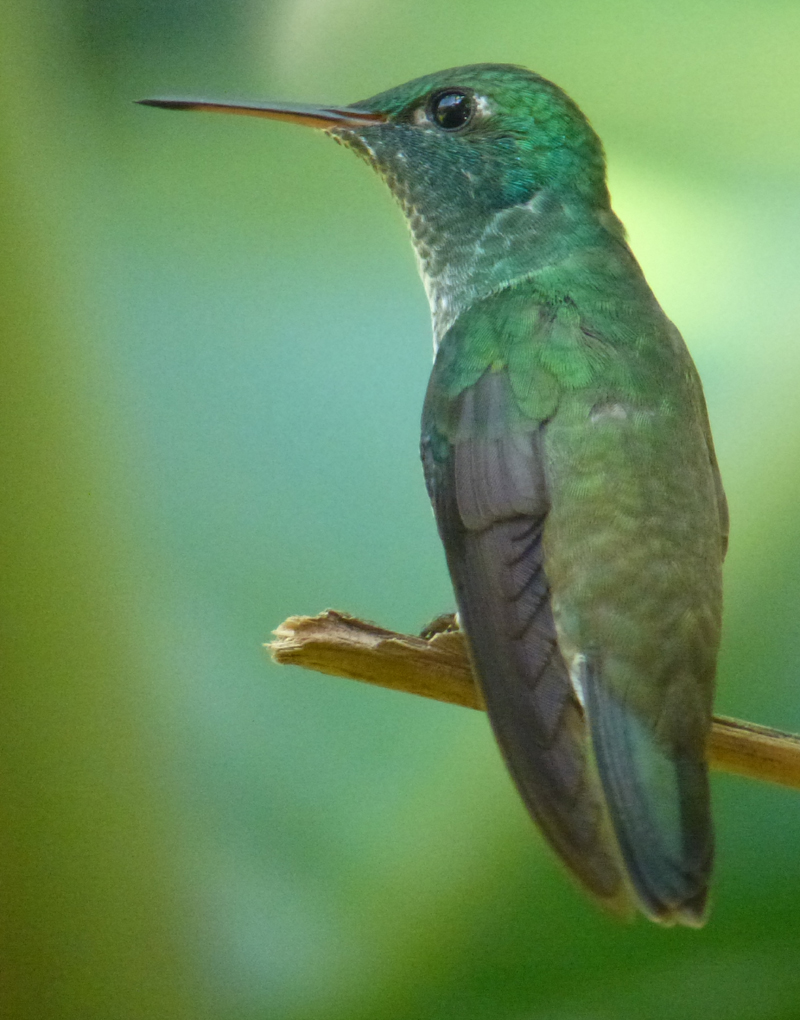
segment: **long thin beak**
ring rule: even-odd
[[[260,103],[239,103],[223,102],[195,99],[151,98],[136,101],[141,104],[165,109],[199,111],[245,115],[295,123],[323,130],[331,130],[337,128],[352,128],[378,125],[386,122],[387,118],[385,114],[374,112],[366,112],[346,107],[340,108],[298,104]]]

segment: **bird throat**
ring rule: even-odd
[[[476,302],[555,267],[586,248],[624,238],[624,229],[608,206],[591,207],[582,196],[544,187],[521,203],[488,208],[480,193],[480,181],[457,178],[457,171],[444,174],[422,167],[414,154],[397,147],[387,154],[377,139],[358,132],[331,131],[332,136],[362,157],[385,181],[400,206],[408,224],[420,274],[431,308],[434,353],[457,318]]]

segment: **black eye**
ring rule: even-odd
[[[450,90],[436,94],[432,99],[430,105],[430,117],[437,125],[446,130],[453,131],[463,127],[470,119],[474,113],[475,105],[472,96],[460,90]]]

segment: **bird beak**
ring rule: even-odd
[[[237,103],[210,101],[201,99],[184,99],[154,98],[139,100],[139,104],[168,109],[237,114],[265,118],[299,124],[323,130],[346,129],[375,126],[386,122],[387,116],[383,113],[363,111],[347,107],[331,107],[302,104],[260,103]]]

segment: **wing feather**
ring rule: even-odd
[[[615,841],[611,835],[604,800],[590,757],[584,714],[558,647],[545,566],[542,536],[549,503],[541,451],[541,424],[518,416],[506,373],[489,370],[460,397],[452,443],[438,431],[435,419],[436,394],[427,402],[422,439],[426,476],[473,660],[496,737],[522,797],[556,852],[589,890],[615,908],[626,909],[627,897]]]

